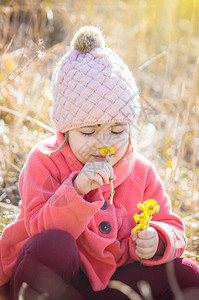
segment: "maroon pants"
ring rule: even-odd
[[[11,300],[17,300],[23,282],[27,283],[28,287],[24,292],[24,299],[31,300],[38,299],[39,295],[46,292],[49,295],[47,299],[58,300],[64,300],[69,299],[78,300],[82,299],[91,300],[109,299],[120,300],[126,300],[130,299],[120,291],[115,289],[106,288],[105,290],[97,292],[93,291],[87,278],[80,269],[80,259],[78,249],[75,240],[69,233],[59,230],[48,230],[37,235],[28,240],[20,252],[13,273],[10,283]],[[175,299],[174,294],[180,293],[187,294],[189,299],[194,300],[199,299],[199,267],[191,260],[184,258],[178,258],[172,262],[155,266],[149,267],[142,265],[138,262],[134,263],[118,268],[111,279],[125,283],[137,293],[141,295],[139,287],[139,282],[144,281],[150,285],[151,291],[154,299],[169,300]]]

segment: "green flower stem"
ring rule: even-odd
[[[113,186],[113,179],[110,179],[109,183],[110,182],[111,189],[111,193],[108,199],[109,200],[111,205],[113,204],[113,197],[115,193]],[[110,162],[109,157],[109,153],[107,153],[106,156],[106,161],[109,162]]]
[[[113,197],[115,193],[115,192],[113,188],[113,181],[114,180],[110,179],[111,193],[109,197],[110,204],[114,203],[113,202]]]

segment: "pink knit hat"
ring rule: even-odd
[[[99,124],[121,122],[136,123],[140,109],[138,90],[133,75],[118,55],[109,48],[105,47],[104,39],[101,32],[98,28],[91,26],[84,26],[75,35],[71,43],[72,50],[64,55],[58,64],[53,74],[52,82],[53,98],[53,103],[51,111],[51,118],[57,131],[64,133],[69,130],[80,127]]]

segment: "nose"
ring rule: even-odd
[[[95,147],[98,149],[107,147],[111,147],[111,138],[109,134],[106,131],[100,130],[99,131],[96,135]]]

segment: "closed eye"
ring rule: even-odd
[[[111,133],[116,134],[121,134],[125,131],[123,130],[118,132],[116,131],[111,131]]]
[[[85,132],[81,132],[81,134],[88,136],[89,136],[95,133],[95,131],[89,133]]]
[[[81,132],[81,134],[88,136],[90,136],[94,134],[96,132],[94,131],[92,132]],[[120,131],[115,131],[111,130],[111,133],[114,134],[121,134],[125,131],[124,130]]]

